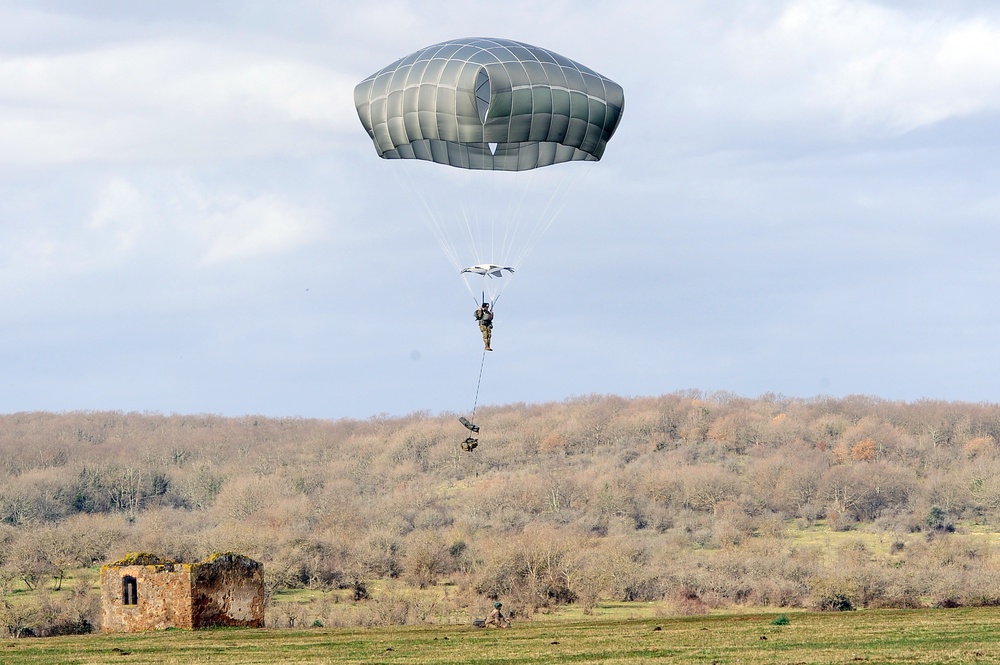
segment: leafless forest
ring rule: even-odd
[[[694,613],[741,605],[833,609],[1000,604],[1000,405],[922,401],[906,404],[865,397],[798,399],[769,395],[755,399],[691,392],[648,398],[590,396],[540,405],[519,404],[479,410],[480,447],[470,455],[459,448],[467,432],[451,413],[341,421],[106,412],[16,413],[0,417],[0,604],[8,633],[27,626],[37,634],[94,621],[94,600],[83,587],[52,600],[64,577],[134,551],[147,551],[190,562],[218,551],[239,551],[264,562],[270,596],[305,588],[330,601],[304,611],[292,603],[273,603],[267,620],[273,625],[436,621],[478,613],[495,597],[523,618],[558,605],[575,604],[587,611],[605,600],[657,601],[667,612]],[[26,589],[38,591],[31,603],[12,600]]]

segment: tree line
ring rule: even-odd
[[[925,400],[907,403],[862,396],[803,399],[768,394],[757,398],[692,391],[646,398],[593,395],[547,404],[515,404],[479,410],[480,448],[469,454],[458,447],[466,433],[453,414],[419,413],[348,420],[106,412],[14,413],[0,418],[0,613],[24,609],[9,600],[17,589],[57,590],[69,571],[87,570],[136,550],[153,552],[180,561],[196,561],[218,551],[239,551],[263,562],[269,593],[298,588],[331,591],[337,600],[314,609],[316,622],[426,622],[477,611],[496,597],[522,616],[570,602],[591,610],[600,600],[660,600],[669,611],[687,613],[740,604],[828,609],[1000,604],[1000,559],[992,535],[1000,524],[1000,405]],[[73,625],[94,624],[94,603],[78,597],[69,616],[47,613]],[[303,622],[274,603],[268,613],[271,624]],[[445,590],[423,606],[410,590]]]

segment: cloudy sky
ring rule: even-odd
[[[399,57],[450,37],[504,37],[543,46],[591,67],[625,87],[627,111],[603,159],[566,198],[562,214],[534,249],[499,303],[493,353],[486,357],[478,404],[554,401],[592,393],[655,395],[686,389],[795,396],[865,394],[895,400],[1000,401],[1000,11],[993,2],[809,0],[791,1],[556,0],[458,3],[429,0],[351,2],[0,0],[0,412],[104,410],[365,418],[379,414],[469,412],[476,398],[482,350],[468,294],[391,169],[401,163],[379,160],[353,109],[353,85]]]

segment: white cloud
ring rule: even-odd
[[[869,2],[849,0],[795,0],[764,26],[737,30],[727,39],[730,62],[745,84],[756,85],[747,101],[750,109],[772,114],[781,122],[804,112],[829,117],[850,133],[900,133],[952,118],[1000,110],[1000,23],[986,16],[964,17],[895,9]]]
[[[87,228],[105,237],[109,242],[100,244],[110,247],[117,252],[127,252],[135,246],[152,213],[148,208],[142,194],[130,183],[120,178],[115,178],[106,184],[100,193],[97,205],[91,214]]]
[[[110,45],[76,53],[0,56],[0,164],[21,166],[81,162],[159,161],[199,155],[214,158],[329,149],[333,133],[348,131],[356,122],[352,105],[343,101],[350,98],[354,79],[321,63],[309,62],[221,43],[216,44],[188,39],[160,38],[154,40]]]
[[[115,270],[148,240],[150,227],[155,217],[147,197],[133,184],[123,178],[115,177],[96,187],[88,196],[94,202],[90,213],[73,207],[81,204],[69,187],[59,193],[69,200],[70,212],[63,208],[60,201],[39,201],[40,193],[32,193],[36,200],[22,217],[11,219],[0,246],[0,261],[7,279],[27,282],[44,277],[74,275],[97,271]]]
[[[90,211],[37,208],[32,214],[38,218],[20,220],[0,236],[0,266],[6,283],[29,284],[36,280],[72,278],[88,274],[145,273],[149,272],[186,273],[194,267],[208,267],[292,254],[325,236],[328,230],[322,214],[309,205],[299,204],[291,195],[278,191],[247,193],[247,187],[197,182],[187,175],[158,171],[138,177],[112,176],[89,192]]]
[[[279,254],[300,246],[318,236],[320,231],[318,221],[307,211],[272,196],[264,195],[252,199],[217,202],[213,205],[214,210],[203,220],[210,242],[201,259],[203,266],[236,261],[244,261],[271,254]]]

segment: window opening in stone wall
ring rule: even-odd
[[[123,576],[123,605],[137,605],[138,598],[137,589],[137,581],[135,577],[131,576]]]

